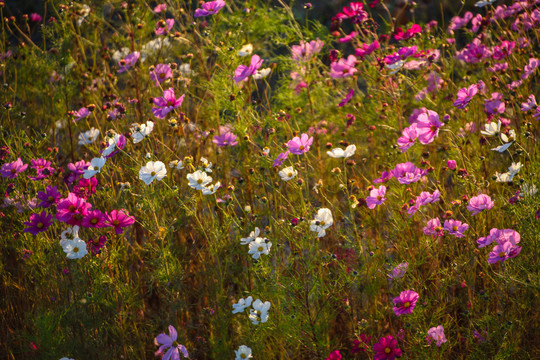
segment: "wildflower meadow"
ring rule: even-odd
[[[375,0],[353,1],[220,0],[208,1],[174,0],[0,0],[0,192],[0,359],[90,360],[109,359],[376,359],[540,359],[540,159],[537,138],[540,134],[540,0]]]

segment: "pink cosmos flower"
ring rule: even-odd
[[[136,51],[134,52],[129,54],[123,59],[119,61],[119,68],[118,73],[122,73],[130,69],[138,60],[140,56],[140,52]]]
[[[156,13],[161,13],[162,11],[166,11],[167,7],[168,6],[164,3],[160,4],[158,4],[158,5],[154,7],[153,11]]]
[[[77,184],[73,188],[72,192],[77,195],[77,196],[86,200],[90,196],[96,193],[96,189],[98,182],[98,180],[94,177],[87,179],[80,179]]]
[[[250,76],[254,74],[261,66],[264,60],[259,57],[258,55],[254,54],[251,59],[250,66],[243,65],[239,65],[235,71],[235,75],[233,78],[237,84],[245,80]]]
[[[397,141],[398,148],[403,152],[407,151],[409,148],[413,146],[418,136],[416,123],[402,130],[402,135]]]
[[[502,244],[497,244],[489,254],[487,260],[489,264],[494,264],[498,262],[503,262],[510,258],[516,257],[520,252],[522,248],[518,246],[514,245],[509,241]]]
[[[350,90],[345,97],[341,101],[338,105],[340,107],[342,107],[347,104],[351,100],[354,95],[354,89],[350,89]]]
[[[430,344],[432,340],[435,340],[438,347],[440,347],[443,343],[447,342],[447,340],[444,333],[444,329],[442,325],[438,325],[440,326],[430,328],[427,333],[427,339]]]
[[[330,76],[335,79],[348,77],[353,75],[357,70],[355,67],[357,58],[353,55],[349,55],[347,59],[341,59],[336,62],[332,62],[330,66],[331,71],[330,72]]]
[[[125,228],[130,226],[135,223],[135,218],[132,216],[130,216],[128,211],[124,209],[118,210],[114,209],[110,213],[106,215],[106,220],[105,222],[107,227],[114,227],[115,233],[118,234],[122,234]]]
[[[0,172],[3,177],[12,179],[18,177],[19,173],[23,172],[27,169],[28,165],[29,164],[23,164],[23,163],[20,157],[18,159],[10,163],[6,163],[1,166],[0,171]]]
[[[152,108],[152,112],[156,118],[164,119],[169,112],[181,106],[185,96],[185,93],[177,99],[175,95],[173,87],[163,91],[163,96],[159,97],[153,98],[154,105],[157,106]]]
[[[506,62],[502,63],[498,63],[486,69],[489,71],[492,72],[496,73],[495,72],[503,71],[508,69],[508,63]]]
[[[30,16],[30,20],[33,22],[41,22],[42,20],[42,16],[36,13],[32,13]]]
[[[164,353],[162,360],[180,360],[180,354],[181,352],[185,359],[189,357],[187,350],[184,345],[179,344],[177,341],[177,332],[175,328],[170,324],[168,328],[169,332],[169,336],[163,333],[158,335],[155,339],[155,344],[160,346],[157,352],[156,351],[156,356]],[[167,352],[164,351],[167,350]]]
[[[466,46],[463,50],[456,53],[456,59],[464,61],[468,63],[478,63],[492,56],[492,51],[488,47],[481,43],[481,39],[475,38],[471,43]]]
[[[300,41],[300,44],[291,46],[292,57],[294,61],[300,62],[304,62],[309,60],[316,54],[320,53],[324,45],[324,42],[318,39],[317,40],[313,40],[309,42]]]
[[[364,59],[364,57],[371,54],[372,53],[380,47],[379,43],[376,39],[373,43],[369,44],[366,43],[361,45],[359,48],[355,49],[355,55],[361,59]]]
[[[480,237],[477,241],[478,247],[481,248],[488,246],[494,241],[498,239],[500,235],[501,232],[502,231],[496,228],[491,228],[490,233],[487,237]]]
[[[536,102],[535,95],[530,95],[527,100],[526,102],[521,103],[521,111],[529,111],[536,108],[538,106]]]
[[[342,359],[342,355],[339,352],[339,350],[336,350],[329,354],[329,356],[324,360],[340,360]]]
[[[494,203],[488,195],[484,194],[479,195],[471,198],[467,206],[467,210],[471,211],[473,216],[477,214],[481,211],[484,210],[488,210],[494,207]]]
[[[455,236],[459,238],[464,236],[463,232],[467,230],[469,227],[469,225],[458,220],[450,219],[444,221],[444,230],[448,231],[448,233]]]
[[[45,232],[49,228],[52,223],[52,214],[47,214],[45,210],[39,214],[32,214],[30,217],[30,221],[22,223],[28,227],[23,232],[28,232],[32,234],[32,235],[36,235],[41,232]]]
[[[155,32],[156,35],[164,35],[171,31],[172,27],[174,26],[175,20],[171,18],[164,20],[160,20],[156,23]]]
[[[396,178],[400,184],[408,184],[419,181],[427,172],[427,171],[418,168],[411,162],[407,162],[405,163],[401,163],[396,165],[394,169],[390,171],[390,175]]]
[[[406,262],[404,262],[399,264],[393,268],[390,274],[388,274],[388,277],[393,280],[396,280],[403,277],[408,269],[408,265],[410,265]]]
[[[353,24],[357,24],[365,21],[368,19],[368,15],[366,11],[364,11],[363,7],[363,3],[359,2],[351,2],[349,5],[344,7],[342,12],[337,14],[336,17],[341,20],[350,19]]]
[[[83,107],[78,110],[74,112],[73,111],[74,121],[76,121],[88,117],[91,113],[92,112],[88,109],[89,108]]]
[[[73,193],[69,193],[67,198],[61,199],[57,204],[57,210],[56,217],[58,221],[64,222],[70,225],[82,226],[82,220],[92,206],[92,205],[84,200]]]
[[[378,205],[382,204],[387,199],[384,197],[386,193],[386,188],[384,185],[380,185],[378,189],[374,189],[370,191],[370,196],[366,197],[366,202],[367,206],[369,209],[373,209]]]
[[[399,316],[412,313],[417,301],[420,295],[414,291],[410,290],[406,290],[401,292],[399,296],[393,299],[394,305],[393,310],[396,315]]]
[[[199,17],[213,15],[220,11],[225,5],[225,1],[221,0],[217,0],[208,2],[202,4],[202,9],[200,8],[196,9],[194,13],[194,17],[197,18]]]
[[[459,90],[457,96],[457,100],[452,104],[460,109],[461,109],[465,108],[472,99],[478,92],[478,85],[476,84],[472,84],[467,88],[463,88]]]
[[[427,222],[426,227],[422,228],[425,235],[431,235],[435,238],[436,237],[440,237],[444,235],[443,229],[439,218],[433,218]]]
[[[457,167],[457,162],[454,160],[448,160],[447,164],[447,168],[451,170],[455,170]]]
[[[471,21],[472,28],[471,29],[473,33],[475,33],[479,30],[482,23],[482,16],[481,14],[477,14],[476,17],[475,15]]]
[[[420,143],[424,144],[428,144],[433,142],[434,138],[438,136],[439,128],[445,124],[439,121],[439,115],[435,112],[431,110],[427,110],[426,112],[419,115],[416,122],[417,127],[418,139]]]
[[[397,28],[394,35],[394,39],[398,41],[405,40],[412,38],[414,35],[419,34],[421,33],[422,29],[418,24],[412,24],[411,28],[405,31],[403,31],[403,29],[399,27]]]
[[[304,133],[299,137],[295,137],[287,143],[288,149],[290,153],[297,155],[301,155],[308,152],[313,142],[313,137],[309,137],[309,135]]]
[[[85,215],[82,220],[82,227],[89,228],[102,228],[106,227],[105,221],[106,217],[105,214],[98,210],[89,210]]]
[[[397,340],[390,335],[380,338],[378,343],[374,344],[373,348],[374,352],[374,360],[395,360],[396,357],[400,357],[402,354],[401,350],[397,346]]]
[[[450,24],[447,29],[448,33],[452,34],[455,30],[457,30],[467,25],[470,20],[472,19],[473,15],[471,12],[466,12],[463,17],[456,16],[451,19]]]
[[[521,76],[522,80],[524,80],[528,78],[535,70],[540,64],[540,62],[538,59],[534,58],[530,58],[528,64],[523,68],[523,72]]]
[[[510,55],[511,55],[515,47],[515,42],[513,41],[502,41],[500,45],[495,47],[493,50],[493,56],[492,56],[494,60],[501,60]]]
[[[338,40],[341,43],[346,43],[351,41],[359,34],[355,31],[352,31],[351,33],[343,37]]]
[[[497,113],[501,114],[505,112],[505,103],[502,99],[502,94],[495,92],[491,94],[491,98],[485,102],[485,109],[486,113],[490,114],[494,114]]]
[[[155,66],[154,70],[150,72],[150,76],[151,80],[155,82],[157,86],[166,80],[172,78],[172,70],[170,66],[166,64],[159,64]]]
[[[37,159],[31,159],[32,168],[36,170],[36,176],[28,176],[28,178],[35,181],[36,180],[40,180],[48,177],[53,174],[55,170],[54,168],[50,166],[51,162],[41,158]]]
[[[416,199],[416,205],[420,207],[420,206],[424,206],[430,203],[432,203],[436,202],[440,200],[440,192],[439,190],[435,190],[432,194],[428,192],[425,191],[420,193],[420,194]]]

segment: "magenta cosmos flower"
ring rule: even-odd
[[[461,109],[465,108],[472,99],[478,92],[478,85],[476,84],[472,84],[467,88],[463,88],[458,91],[457,98],[453,105]]]
[[[329,356],[324,360],[340,360],[342,359],[342,355],[339,352],[339,350],[336,350],[329,354]]]
[[[469,227],[469,225],[458,220],[450,219],[449,220],[445,220],[444,225],[444,230],[448,231],[448,233],[455,236],[459,238],[464,236],[463,232],[467,230]]]
[[[164,353],[162,360],[179,360],[181,352],[185,359],[189,357],[187,350],[184,345],[179,344],[177,341],[177,332],[175,328],[171,325],[168,326],[170,336],[163,333],[158,335],[155,339],[155,344],[160,346],[157,352],[156,351],[156,356]]]
[[[309,135],[304,133],[299,137],[295,137],[287,143],[288,149],[290,153],[297,155],[301,155],[308,152],[310,148],[310,146],[313,142],[313,137],[309,137]]]
[[[56,217],[59,221],[64,222],[70,225],[82,226],[82,220],[92,206],[92,205],[84,200],[73,193],[69,193],[67,198],[62,199],[58,202],[57,207],[57,212]]]
[[[251,59],[250,66],[243,65],[239,65],[235,71],[235,75],[233,78],[237,84],[245,80],[250,76],[254,74],[261,66],[264,60],[259,57],[258,55],[254,54]]]
[[[427,333],[427,339],[430,344],[432,340],[435,340],[438,347],[440,347],[443,343],[447,342],[447,340],[444,333],[444,329],[442,325],[438,325],[440,326],[430,328]]]
[[[118,211],[113,209],[106,217],[106,226],[110,227],[114,227],[116,234],[122,234],[125,228],[134,224],[135,220],[134,216],[130,216],[128,211],[124,209]]]
[[[41,158],[37,158],[39,159],[32,159],[31,162],[31,167],[36,170],[36,176],[27,176],[32,180],[40,180],[45,178],[48,177],[53,174],[55,170],[54,168],[50,166],[51,162]]]
[[[105,222],[106,218],[105,214],[98,210],[91,210],[86,213],[82,220],[82,227],[89,228],[103,228],[108,226]]]
[[[351,2],[349,5],[344,7],[342,12],[337,14],[336,17],[341,20],[346,19],[351,19],[352,24],[357,24],[366,21],[368,18],[368,13],[363,9],[364,4],[361,2]]]
[[[77,121],[87,117],[91,114],[91,112],[87,107],[83,107],[78,110],[73,112],[72,114],[74,117],[74,121]]]
[[[484,194],[480,194],[480,195],[474,197],[470,199],[466,209],[473,213],[470,215],[474,215],[473,216],[477,214],[481,211],[484,210],[488,210],[494,207],[494,203],[488,195]]]
[[[439,128],[445,124],[439,121],[439,115],[435,112],[431,110],[425,110],[427,111],[418,115],[416,124],[417,128],[418,139],[420,143],[424,144],[428,144],[433,142],[434,138],[438,136]]]
[[[383,184],[377,189],[375,189],[371,190],[370,194],[371,195],[366,198],[366,202],[367,206],[369,209],[373,209],[378,205],[382,204],[386,199],[384,196],[385,196],[386,192],[386,188]]]
[[[353,75],[357,70],[355,67],[357,59],[354,55],[349,55],[347,59],[341,59],[336,62],[332,62],[330,66],[330,76],[335,79],[348,77]]]
[[[171,18],[164,20],[160,20],[156,23],[155,32],[156,35],[163,35],[168,33],[172,28],[174,26],[175,20]]]
[[[151,80],[155,82],[156,86],[157,86],[166,80],[172,78],[172,70],[170,66],[166,64],[159,64],[155,66],[155,68],[150,72],[150,76]]]
[[[221,0],[215,0],[217,1],[213,1],[207,2],[202,4],[202,9],[200,8],[195,10],[194,17],[196,18],[204,16],[214,15],[215,14],[225,6],[225,1]]]
[[[134,52],[129,54],[123,59],[119,61],[119,68],[118,73],[122,73],[130,69],[138,60],[140,56],[140,52],[136,51]]]
[[[400,357],[402,354],[401,350],[397,346],[397,340],[390,335],[380,338],[378,343],[374,344],[373,349],[375,353],[374,356],[374,360],[393,360],[397,357]]]
[[[30,221],[22,223],[28,227],[23,232],[28,232],[32,234],[32,235],[36,235],[41,232],[45,232],[49,228],[52,223],[52,214],[48,214],[44,211],[39,214],[32,214],[30,217]]]
[[[39,191],[37,195],[37,198],[42,201],[38,204],[39,207],[48,208],[57,203],[61,199],[61,195],[58,191],[56,186],[52,187],[53,186],[47,186],[45,192]]]
[[[157,106],[152,108],[152,112],[156,118],[164,119],[169,112],[181,106],[185,96],[185,94],[181,96],[178,100],[175,96],[173,87],[163,91],[163,96],[159,97],[153,98],[154,105]]]
[[[412,313],[418,299],[419,294],[414,291],[410,290],[406,290],[401,292],[399,296],[393,299],[394,305],[393,310],[396,315],[399,316]]]
[[[28,164],[23,164],[22,160],[19,157],[18,159],[10,163],[4,163],[0,169],[0,172],[3,177],[10,178],[10,179],[18,177],[18,174],[25,171],[28,166]]]
[[[380,47],[379,43],[376,39],[373,43],[369,44],[365,43],[360,46],[360,47],[355,49],[355,55],[361,59],[364,59],[364,57],[371,54],[372,53]]]

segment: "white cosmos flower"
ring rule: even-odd
[[[391,65],[387,64],[386,66],[389,70],[393,70],[389,73],[391,74],[394,74],[398,72],[403,66],[405,63],[405,61],[404,60],[400,60]]]
[[[527,197],[531,197],[535,195],[538,191],[538,189],[535,184],[533,184],[523,183],[521,186],[521,192]]]
[[[521,163],[522,162],[514,163],[514,161],[508,169],[508,172],[514,175],[516,175],[520,170],[523,166]]]
[[[81,145],[88,145],[93,143],[99,135],[100,133],[101,132],[93,127],[91,129],[79,134],[78,139],[78,144]]]
[[[208,185],[202,189],[202,194],[205,195],[211,195],[213,194],[221,187],[221,183],[218,181],[217,183]]]
[[[114,152],[116,148],[116,146],[120,139],[121,134],[115,134],[115,135],[107,140],[108,142],[108,147],[103,150],[102,155],[103,157],[107,157],[108,156]]]
[[[349,145],[345,150],[338,148],[331,149],[330,151],[327,151],[327,153],[330,157],[335,158],[346,158],[350,157],[354,155],[356,150],[356,146],[354,145]]]
[[[84,170],[83,176],[85,179],[89,179],[101,171],[101,169],[105,164],[106,160],[103,156],[99,158],[94,158],[91,160],[91,164],[88,168],[88,169]]]
[[[497,172],[495,174],[497,183],[498,182],[510,182],[512,181],[514,176],[519,172],[523,165],[519,162],[517,163],[512,163],[512,165],[508,168],[508,172],[502,174]]]
[[[265,238],[258,237],[253,240],[253,241],[249,243],[249,249],[248,254],[251,254],[253,259],[259,259],[260,255],[263,254],[267,255],[269,254],[272,243]]]
[[[137,123],[132,124],[132,128],[131,128],[133,143],[138,143],[140,142],[147,136],[151,133],[154,127],[154,122],[152,121],[147,121],[147,123],[141,125]]]
[[[77,237],[76,239],[66,241],[63,246],[63,251],[67,254],[67,258],[72,259],[78,259],[84,257],[87,253],[86,242]]]
[[[491,136],[495,136],[500,133],[501,123],[501,121],[500,120],[495,123],[496,122],[492,122],[488,124],[485,124],[485,130],[480,131],[480,132],[482,135]]]
[[[139,179],[145,182],[146,186],[153,182],[154,179],[161,180],[166,176],[167,172],[166,167],[164,163],[160,161],[149,161],[146,165],[141,168],[139,172]]]
[[[258,80],[265,78],[270,74],[271,70],[270,68],[263,68],[265,69],[260,69],[256,70],[254,74],[252,75],[253,77],[253,79]]]
[[[206,159],[207,158],[201,157],[200,160],[203,165],[205,172],[210,173],[212,172],[212,168],[213,164]]]
[[[195,75],[195,72],[191,70],[190,65],[189,63],[183,63],[185,64],[181,64],[178,68],[179,71],[183,76],[188,77],[192,75]]]
[[[475,3],[475,7],[480,7],[478,8],[484,7],[488,5],[494,4],[493,3],[498,0],[480,0]]]
[[[245,57],[249,55],[253,52],[253,45],[251,44],[245,44],[238,52],[238,56],[243,57]]]
[[[68,241],[80,237],[78,236],[79,226],[76,225],[72,227],[68,227],[66,230],[62,231],[61,236],[60,245],[64,248],[64,244]]]
[[[497,151],[501,153],[502,153],[508,149],[514,142],[515,136],[516,138],[515,129],[514,131],[513,129],[509,131],[509,135],[507,136],[506,134],[502,133],[500,134],[501,140],[506,144],[504,144],[490,150]],[[512,141],[509,140],[512,139]]]
[[[254,231],[251,232],[248,237],[244,238],[241,238],[241,245],[247,245],[257,238],[260,234],[260,229],[257,227],[255,227]]]
[[[206,172],[199,170],[198,170],[193,173],[187,175],[187,178],[189,182],[188,185],[193,188],[197,190],[203,190],[206,186],[208,184],[212,182],[212,177],[208,176]]]
[[[236,304],[233,304],[233,309],[232,314],[244,312],[245,309],[251,306],[252,300],[253,300],[252,296],[248,296],[246,299],[240,298]]]
[[[75,359],[64,357],[59,360],[73,360]]]
[[[235,360],[239,360],[250,359],[252,358],[252,349],[248,347],[245,345],[241,345],[235,352],[236,357]]]
[[[250,309],[250,313],[249,317],[253,324],[256,325],[267,322],[268,318],[268,311],[271,305],[272,304],[268,301],[264,302],[264,303],[259,299],[257,299],[252,305],[253,309]]]
[[[311,221],[310,226],[310,230],[318,233],[316,237],[324,237],[326,233],[325,230],[333,224],[333,219],[331,211],[327,208],[320,208],[315,218],[315,219]]]
[[[183,162],[180,160],[174,160],[168,163],[170,168],[174,168],[178,170],[184,169]]]
[[[294,178],[298,174],[297,170],[294,169],[293,166],[289,166],[279,171],[279,174],[282,180],[284,181],[288,181]]]

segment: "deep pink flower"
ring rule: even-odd
[[[457,96],[457,100],[452,104],[460,109],[461,109],[465,108],[472,99],[478,92],[478,85],[476,84],[472,84],[467,88],[463,88],[459,90]]]
[[[363,333],[361,334],[360,335],[360,340],[357,339],[353,340],[353,344],[351,349],[351,353],[356,354],[356,353],[365,352],[366,350],[366,344],[367,346],[371,339],[371,337],[366,335]]]
[[[427,338],[430,344],[432,340],[435,340],[438,347],[440,347],[443,343],[447,342],[447,340],[444,333],[444,329],[442,325],[438,325],[440,326],[430,328],[427,333]]]
[[[50,166],[51,162],[41,158],[37,158],[39,159],[31,159],[32,168],[36,170],[37,173],[36,176],[28,176],[28,178],[35,181],[36,180],[40,180],[48,177],[53,174],[55,170],[54,168]]]
[[[73,183],[76,180],[82,175],[84,174],[84,170],[87,170],[90,165],[92,165],[88,162],[81,160],[75,163],[69,163],[67,166],[71,173],[67,175],[64,179],[65,182],[69,185]]]
[[[345,97],[341,101],[338,105],[340,107],[342,107],[347,104],[351,100],[354,95],[354,89],[350,89],[350,90]]]
[[[170,66],[166,64],[159,64],[155,66],[154,70],[150,72],[150,76],[151,80],[155,82],[156,86],[157,86],[166,80],[172,78],[172,70]]]
[[[471,198],[467,206],[467,210],[471,211],[473,216],[477,214],[481,211],[484,210],[488,210],[494,207],[494,203],[488,195],[484,194],[479,195]]]
[[[386,188],[384,185],[380,185],[378,189],[375,189],[371,190],[370,194],[371,195],[366,198],[366,204],[369,209],[373,209],[378,205],[382,204],[387,199],[384,197],[386,193]]]
[[[88,179],[84,179],[84,178],[79,180],[76,186],[74,186],[72,192],[77,195],[77,196],[86,200],[88,197],[96,193],[96,189],[98,182],[98,180],[94,177]]]
[[[105,222],[106,218],[105,214],[98,210],[89,210],[84,216],[82,220],[82,227],[89,228],[102,228],[107,227],[106,223]]]
[[[123,228],[130,226],[135,223],[135,218],[132,216],[130,216],[128,211],[124,209],[120,210],[119,211],[115,209],[110,212],[106,217],[106,226],[110,227],[114,227],[116,234],[122,234],[124,230]]]
[[[41,22],[42,20],[42,16],[36,13],[32,13],[30,16],[30,20],[33,22]]]
[[[451,170],[455,170],[457,167],[457,162],[454,160],[448,160],[447,164],[447,168]]]
[[[138,60],[140,56],[140,52],[136,51],[135,52],[128,54],[124,59],[120,60],[118,73],[122,73],[130,69]]]
[[[287,143],[288,149],[290,153],[297,155],[301,155],[308,152],[312,143],[313,143],[313,137],[309,137],[309,135],[304,133],[299,137],[295,137]]]
[[[67,198],[61,199],[57,204],[57,210],[56,217],[59,221],[64,222],[70,225],[74,225],[81,226],[83,217],[84,217],[92,206],[92,205],[84,200],[73,193],[69,193]]]
[[[94,240],[93,238],[89,238],[87,242],[87,247],[89,251],[90,251],[92,255],[96,256],[101,253],[102,249],[104,248],[107,241],[108,240],[106,236],[100,235],[102,236],[100,236]]]
[[[355,49],[355,55],[361,59],[364,59],[364,57],[371,54],[372,53],[380,47],[379,43],[376,39],[373,43],[369,44],[366,43],[361,45],[360,47]]]
[[[174,26],[175,20],[171,18],[164,20],[160,20],[156,23],[155,32],[156,35],[162,35],[166,34],[171,31],[172,27]]]
[[[400,27],[397,28],[394,35],[394,39],[398,41],[405,40],[409,39],[413,37],[417,34],[420,34],[422,30],[420,26],[417,24],[412,24],[411,28],[410,28],[405,31]]]
[[[340,355],[339,350],[336,350],[329,354],[329,356],[325,359],[328,360],[341,360],[342,358],[341,353]]]
[[[32,234],[32,235],[36,235],[41,232],[45,232],[49,228],[52,223],[52,214],[47,214],[45,210],[39,214],[32,214],[30,217],[30,221],[22,223],[28,227],[23,232],[28,232]]]
[[[254,74],[261,66],[264,60],[259,57],[258,55],[254,54],[251,59],[250,66],[243,65],[239,65],[235,71],[235,75],[233,78],[237,84],[245,80],[250,76]]]
[[[347,19],[351,19],[351,22],[354,24],[360,23],[365,21],[368,19],[368,15],[366,11],[364,11],[363,7],[363,3],[359,2],[351,2],[349,5],[344,7],[342,12],[337,14],[336,17],[341,20]]]
[[[493,50],[493,59],[496,60],[501,60],[510,55],[511,55],[515,47],[515,42],[513,41],[502,41],[500,45],[495,47]]]
[[[341,59],[336,62],[331,63],[330,67],[331,71],[330,72],[330,76],[335,79],[338,78],[343,78],[351,76],[358,70],[355,68],[356,62],[356,57],[352,55],[348,55],[347,59]]]
[[[351,41],[359,34],[355,31],[352,31],[350,34],[346,35],[338,40],[341,43],[346,43]]]
[[[380,338],[378,343],[374,344],[373,349],[375,353],[374,356],[374,360],[395,360],[396,357],[400,357],[402,354],[401,350],[397,346],[397,340],[390,335]]]
[[[50,207],[54,204],[58,203],[61,197],[61,195],[58,191],[56,186],[52,187],[53,186],[47,186],[45,192],[39,191],[37,195],[37,198],[42,201],[37,205],[40,207],[46,208]]]
[[[458,220],[453,219],[449,219],[444,221],[444,230],[448,231],[448,233],[457,237],[464,237],[464,236],[463,232],[467,230],[469,227],[469,225]]]
[[[226,131],[220,135],[215,135],[213,139],[213,143],[214,143],[219,147],[231,146],[235,146],[238,144],[237,137],[235,134],[230,131]]]
[[[194,13],[194,17],[196,18],[204,16],[214,15],[215,14],[225,6],[225,1],[221,0],[217,0],[208,2],[202,4],[202,9],[200,8],[196,9]]]
[[[156,356],[164,353],[162,360],[180,360],[180,354],[181,352],[185,359],[189,357],[187,350],[184,345],[179,344],[177,341],[177,332],[175,328],[171,325],[168,326],[170,336],[163,333],[158,335],[155,339],[155,344],[160,346],[157,352],[156,351]],[[167,351],[165,354],[165,349]]]
[[[159,97],[153,98],[153,103],[157,106],[152,108],[152,112],[156,118],[164,119],[169,112],[181,106],[185,96],[185,93],[177,99],[175,95],[173,87],[163,91],[163,96]]]
[[[420,295],[414,291],[410,290],[406,290],[401,292],[399,296],[393,299],[394,305],[393,310],[396,315],[399,316],[412,313],[417,301]]]
[[[424,144],[428,144],[433,142],[434,138],[438,136],[439,128],[445,125],[439,121],[439,115],[435,112],[431,110],[427,110],[426,112],[419,115],[416,122],[417,127],[418,139],[420,143]]]
[[[18,159],[10,163],[6,163],[1,166],[0,171],[0,172],[3,177],[10,178],[10,179],[18,177],[18,174],[25,171],[28,166],[28,164],[23,164],[22,160],[19,157]]]

